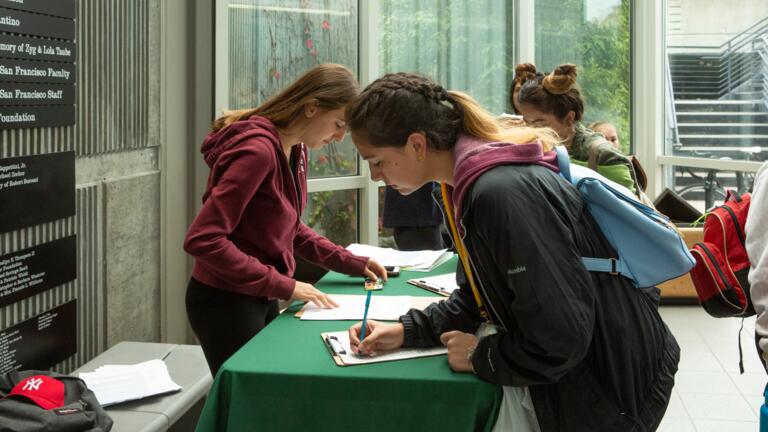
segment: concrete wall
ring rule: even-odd
[[[187,53],[195,45],[186,43],[195,32],[189,17],[193,6],[182,0],[78,0],[77,49],[78,120],[76,126],[0,131],[0,158],[72,150],[76,151],[77,214],[73,217],[0,235],[0,255],[77,233],[78,280],[0,309],[0,329],[11,326],[74,298],[78,299],[78,353],[57,366],[60,371],[70,371],[121,340],[186,342],[186,318],[183,313],[183,295],[189,264],[181,248],[181,239],[189,221],[187,165],[199,139],[190,125],[196,89],[190,88],[194,74]],[[202,93],[210,93],[210,81],[206,82]],[[174,272],[170,277],[166,274],[169,267]],[[199,37],[211,38],[211,32]]]
[[[692,45],[696,46],[719,45],[727,41],[760,20],[768,17],[768,0],[737,0],[726,2],[719,0],[667,0],[667,7],[667,45]]]

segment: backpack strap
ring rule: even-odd
[[[560,173],[568,182],[571,182],[570,167],[570,160],[568,155],[567,150],[564,146],[556,146],[555,149],[557,157],[557,162],[559,167]]]
[[[629,271],[624,261],[619,258],[605,258],[581,257],[581,261],[588,271],[593,272],[599,272],[608,273],[612,275],[628,275]],[[572,184],[572,179],[570,171],[570,162],[567,150],[564,146],[556,146],[555,150],[557,154],[557,160],[561,175]],[[596,148],[593,145],[592,149]]]
[[[624,261],[619,258],[605,258],[581,257],[582,262],[588,271],[608,273],[612,275],[626,275],[628,272]]]

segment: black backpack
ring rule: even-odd
[[[0,432],[37,432],[41,431],[66,432],[82,431],[89,432],[108,432],[114,423],[99,403],[94,394],[81,379],[52,372],[28,370],[30,371],[13,371],[0,375]],[[16,384],[28,377],[37,375],[46,375],[61,381],[65,387],[63,407],[47,410],[42,408],[27,398],[18,396],[6,397]]]

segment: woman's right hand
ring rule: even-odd
[[[338,304],[332,300],[330,296],[317,289],[312,285],[304,282],[296,281],[293,293],[289,300],[296,301],[300,301],[311,302],[321,308],[334,308],[338,307]]]
[[[366,325],[366,333],[363,342],[359,340],[363,323],[359,322],[350,327],[348,331],[350,343],[353,353],[364,355],[372,355],[379,351],[387,351],[399,348],[403,345],[404,339],[404,327],[402,323],[383,323],[372,320],[367,320]]]

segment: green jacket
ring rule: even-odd
[[[596,150],[597,172],[609,179],[628,188],[636,194],[638,193],[634,178],[632,164],[628,157],[623,154],[609,143],[601,134],[592,131],[588,129],[580,123],[577,123],[574,137],[572,145],[568,149],[569,154],[574,163],[584,166],[588,166],[588,162],[592,146],[598,143]]]

